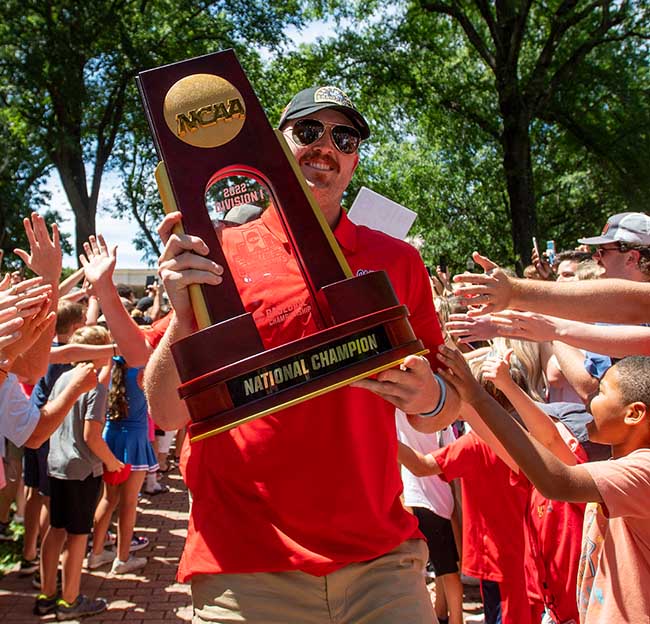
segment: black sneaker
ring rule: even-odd
[[[56,605],[56,618],[60,621],[72,619],[79,617],[98,614],[106,610],[107,606],[107,602],[103,598],[91,599],[81,593],[73,603],[68,603],[62,599],[58,599]]]
[[[35,559],[31,560],[22,559],[20,564],[19,573],[22,576],[26,576],[35,572],[39,569],[39,560],[37,556]]]
[[[36,599],[33,611],[35,615],[43,616],[53,612],[56,610],[59,597],[58,593],[51,597],[48,597],[44,594],[39,594]]]

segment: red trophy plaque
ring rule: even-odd
[[[181,381],[178,394],[186,401],[192,420],[189,430],[191,440],[203,439],[399,364],[407,355],[426,352],[407,320],[408,310],[398,302],[385,272],[375,272],[354,278],[281,133],[272,129],[248,80],[233,52],[228,50],[142,72],[137,81],[161,163],[155,174],[166,211],[181,210],[184,232],[201,237],[210,248],[209,258],[224,267],[223,282],[217,286],[195,286],[190,291],[199,330],[171,346]],[[224,252],[226,242],[241,238],[243,245],[259,243],[259,228],[250,227],[269,210],[280,223],[311,298],[313,317],[318,328],[314,333],[272,348],[265,348],[252,312],[244,307],[239,291],[264,281],[248,267]]]

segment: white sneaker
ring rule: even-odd
[[[114,561],[116,557],[116,553],[112,551],[103,550],[98,556],[91,552],[88,556],[86,566],[89,569],[95,569]]]
[[[116,575],[124,574],[138,570],[144,567],[147,562],[147,558],[141,557],[130,556],[125,562],[118,559],[114,560],[111,571],[111,574]]]

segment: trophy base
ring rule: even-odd
[[[246,422],[268,415],[398,365],[407,355],[428,353],[421,341],[416,338],[407,320],[408,312],[405,306],[398,305],[341,324],[247,358],[187,381],[179,387],[179,394],[186,402],[192,421],[187,430],[192,442],[226,431]]]

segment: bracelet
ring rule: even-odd
[[[117,351],[116,344],[114,343],[112,344],[113,352],[113,357],[116,357],[117,355]]]
[[[426,418],[435,416],[441,412],[444,406],[446,400],[447,392],[447,387],[445,381],[437,373],[433,373],[434,376],[438,383],[440,391],[438,402],[432,411],[424,413],[420,413],[419,416]]]

